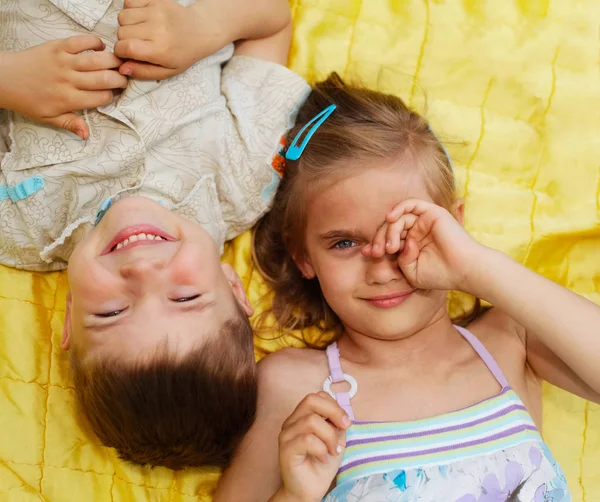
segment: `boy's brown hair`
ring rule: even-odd
[[[303,278],[292,257],[303,255],[306,208],[312,190],[316,192],[333,177],[344,177],[352,170],[384,160],[411,160],[398,165],[411,166],[419,170],[435,203],[449,210],[457,198],[453,170],[444,148],[423,117],[409,108],[399,97],[347,84],[334,72],[326,80],[315,85],[313,91],[298,112],[296,126],[288,133],[288,145],[310,120],[330,105],[335,103],[336,109],[316,131],[298,160],[286,160],[284,173],[271,210],[258,225],[254,237],[254,257],[264,277],[275,291],[272,310],[284,331],[318,326],[323,332],[332,331],[340,334],[342,329],[340,320],[325,301],[317,279],[308,280]],[[458,324],[465,325],[480,311],[480,301],[473,312],[454,320]],[[331,337],[326,337],[311,346],[319,347],[330,342]]]
[[[256,368],[253,347],[253,333],[246,315],[240,310],[239,315],[224,324],[219,334],[181,358],[168,352],[167,346],[160,347],[152,357],[146,357],[133,364],[122,361],[82,360],[74,354],[71,359],[78,405],[96,434],[104,445],[115,448],[120,458],[138,464],[161,465],[175,470],[207,464],[224,467],[236,447],[255,419],[257,396]]]

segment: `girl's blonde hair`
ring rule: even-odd
[[[423,117],[413,111],[398,97],[347,84],[334,72],[328,79],[315,85],[313,91],[300,109],[297,118],[297,125],[288,133],[288,144],[305,124],[331,104],[336,104],[336,109],[316,131],[298,160],[286,160],[285,170],[271,210],[257,226],[254,237],[254,256],[261,272],[274,291],[272,311],[284,331],[318,326],[322,331],[342,331],[340,320],[325,301],[317,279],[309,280],[303,278],[292,257],[301,258],[304,254],[304,234],[306,219],[306,207],[312,191],[318,190],[323,181],[349,173],[347,164],[362,166],[384,161],[398,161],[399,166],[411,165],[420,170],[431,197],[436,204],[451,211],[456,198],[454,174],[446,151]],[[454,321],[461,323],[469,322],[473,314]]]

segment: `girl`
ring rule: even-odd
[[[395,97],[349,87],[335,75],[317,87],[299,113],[298,125],[290,134],[287,166],[273,209],[256,231],[256,259],[275,289],[273,311],[285,329],[314,326],[338,332],[328,350],[284,349],[260,363],[258,418],[224,476],[215,500],[275,501],[391,501],[566,501],[571,499],[563,473],[540,436],[542,383],[543,379],[587,399],[600,403],[599,339],[600,309],[590,302],[524,268],[506,256],[474,241],[462,228],[464,205],[456,196],[452,167],[446,152],[426,122]],[[496,306],[474,320],[451,320],[446,307],[446,290],[461,290]]]

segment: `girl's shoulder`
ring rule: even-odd
[[[479,318],[469,324],[468,328],[484,345],[499,366],[511,386],[524,402],[530,413],[539,424],[541,415],[541,384],[532,372],[528,365],[528,360],[526,338],[526,331],[522,326],[500,309],[492,308]]]
[[[502,340],[514,340],[524,345],[526,336],[524,328],[502,310],[496,307],[492,307],[468,325],[467,329],[474,333],[483,342],[489,341],[493,343]]]
[[[259,392],[268,393],[271,398],[286,402],[294,407],[308,394],[322,390],[323,383],[329,374],[328,364],[325,351],[305,348],[285,348],[263,358],[258,364],[258,372]]]

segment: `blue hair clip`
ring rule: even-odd
[[[107,197],[109,198],[104,199],[102,203],[101,203],[97,213],[96,218],[94,225],[95,226],[97,226],[106,213],[110,208],[112,206],[113,202],[111,197]]]
[[[284,158],[290,160],[298,160],[305,149],[308,143],[316,131],[333,112],[336,108],[336,104],[332,104],[319,113],[304,126],[296,136],[288,148]],[[309,130],[299,147],[297,143],[307,128],[313,124],[314,123],[313,127]]]

